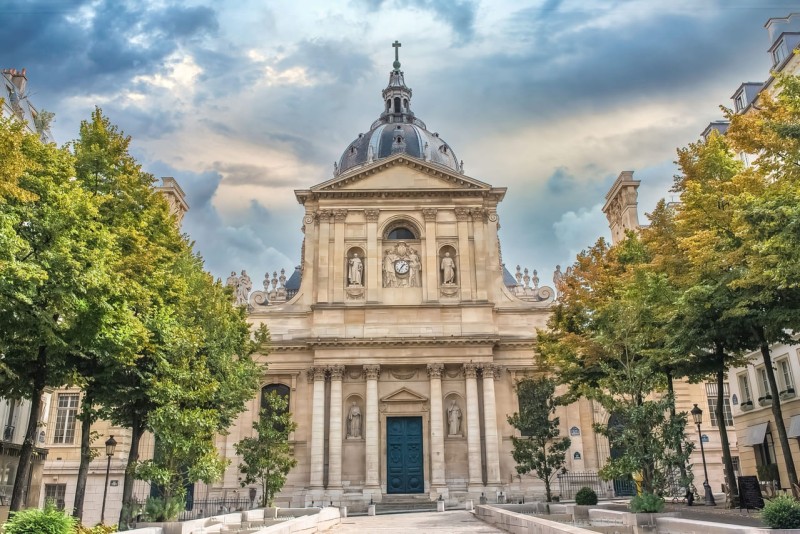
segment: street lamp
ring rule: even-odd
[[[107,441],[106,439],[105,445],[107,458],[107,469],[106,473],[104,491],[102,503],[100,523],[104,523],[104,517],[107,494],[109,482],[110,467],[111,459],[114,454],[117,443],[112,434]]]
[[[697,427],[698,431],[705,478],[703,485],[705,493],[705,504],[708,506],[715,506],[716,504],[708,481],[708,477],[706,461],[704,451],[701,429],[703,411],[699,408],[697,404],[694,404],[694,408],[690,412]]]

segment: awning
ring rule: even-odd
[[[750,446],[761,445],[764,441],[769,422],[764,422],[748,427],[743,440],[739,442],[739,445]]]
[[[791,417],[787,436],[791,438],[800,437],[800,415],[796,415]]]

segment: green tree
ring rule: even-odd
[[[1,137],[11,141],[2,143],[0,161],[4,163],[7,151],[13,165],[0,164],[12,177],[13,188],[2,188],[0,204],[0,243],[7,246],[0,247],[0,342],[6,371],[0,379],[6,397],[31,399],[31,408],[11,502],[11,510],[17,510],[22,506],[37,429],[42,394],[45,387],[57,387],[75,380],[77,362],[86,352],[117,354],[124,357],[136,343],[139,334],[135,328],[129,328],[132,312],[121,303],[111,268],[117,257],[115,238],[98,220],[98,203],[75,182],[72,155],[66,150],[42,144],[36,136],[18,132],[5,120],[0,125]]]
[[[662,491],[671,474],[686,464],[693,445],[684,438],[686,413],[665,416],[674,412],[672,395],[664,390],[677,358],[667,344],[667,334],[664,323],[664,311],[674,294],[665,277],[647,269],[647,250],[632,233],[618,246],[608,247],[603,239],[581,254],[565,276],[564,290],[545,331],[539,331],[538,355],[554,369],[558,382],[568,386],[568,401],[584,396],[600,403],[607,411],[626,421],[623,428],[595,428],[598,432],[607,436],[612,448],[621,451],[621,456],[610,460],[602,472],[608,478],[641,474],[644,492]]]
[[[516,471],[521,474],[534,473],[536,477],[544,482],[547,502],[552,502],[551,486],[553,479],[564,465],[566,452],[572,443],[569,437],[559,436],[560,419],[553,416],[559,403],[555,393],[555,382],[548,378],[523,379],[516,384],[520,411],[507,417],[508,423],[521,432],[521,437],[512,436],[512,456],[516,463]]]
[[[292,419],[292,415],[288,410],[288,401],[273,391],[264,399],[265,405],[260,412],[260,416],[253,424],[255,437],[244,438],[234,445],[237,455],[241,458],[240,471],[244,476],[241,485],[257,483],[261,485],[262,491],[259,506],[264,507],[273,505],[274,496],[282,489],[289,471],[298,463],[293,454],[293,447],[289,442],[289,434],[295,430],[297,426]]]

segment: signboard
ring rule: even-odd
[[[756,476],[740,476],[738,479],[738,483],[740,503],[740,508],[745,509],[762,509],[764,506],[764,501],[762,496],[760,484]]]

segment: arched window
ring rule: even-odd
[[[417,239],[413,232],[409,229],[405,227],[397,227],[390,231],[387,237],[388,240],[412,240]]]
[[[399,97],[395,97],[394,100],[394,112],[396,113],[400,113],[401,111],[401,100]]]
[[[279,396],[285,399],[286,403],[286,407],[278,413],[281,414],[288,412],[289,410],[290,391],[289,387],[283,384],[268,384],[261,389],[261,397],[260,408],[266,411],[270,409],[267,403],[267,398],[273,391]],[[272,415],[268,412],[261,415]],[[282,430],[280,427],[278,430]]]

